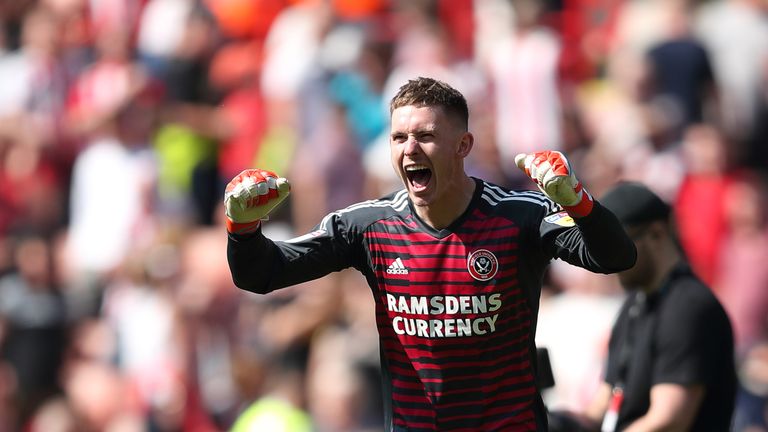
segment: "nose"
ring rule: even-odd
[[[413,135],[410,135],[404,144],[404,155],[409,156],[417,154],[420,149],[418,141]]]

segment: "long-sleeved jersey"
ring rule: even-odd
[[[535,382],[535,333],[542,278],[550,259],[558,258],[596,272],[609,273],[632,267],[636,256],[634,246],[613,214],[596,202],[590,215],[575,221],[539,191],[513,191],[476,179],[477,188],[466,211],[446,229],[433,229],[416,215],[404,189],[381,199],[362,202],[327,215],[311,233],[283,242],[269,240],[259,232],[246,236],[229,235],[228,258],[234,282],[239,287],[259,294],[317,278],[353,266],[365,276],[375,299],[385,401],[385,431],[505,431],[546,430],[546,412]]]

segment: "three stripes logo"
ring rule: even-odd
[[[390,264],[386,271],[386,273],[390,274],[405,275],[409,273],[408,269],[404,265],[400,257],[398,257]]]

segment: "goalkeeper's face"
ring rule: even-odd
[[[457,122],[453,122],[441,107],[417,106],[410,105],[397,108],[392,112],[390,138],[391,155],[393,167],[403,182],[414,205],[419,206],[442,206],[451,204],[462,182],[466,177],[463,166],[463,160],[468,154],[472,146],[473,139],[471,134],[456,126]]]

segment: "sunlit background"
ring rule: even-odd
[[[235,289],[228,272],[221,200],[225,183],[244,168],[261,167],[291,179],[293,195],[264,227],[277,240],[308,232],[327,212],[399,189],[388,159],[388,101],[401,84],[419,75],[442,79],[462,91],[469,101],[475,146],[466,166],[471,174],[515,189],[534,186],[518,174],[512,158],[519,152],[557,148],[567,154],[580,178],[596,198],[618,179],[641,180],[674,206],[680,240],[694,268],[723,302],[734,324],[741,387],[736,414],[736,431],[768,431],[768,228],[766,224],[768,144],[768,4],[761,0],[306,0],[0,0],[0,431],[59,432],[281,431],[363,432],[383,430],[379,362],[372,297],[361,276],[351,270],[263,297]],[[601,377],[609,330],[624,294],[613,277],[594,275],[556,261],[545,279],[537,341],[549,349],[556,385],[543,393],[551,408],[583,409]]]

